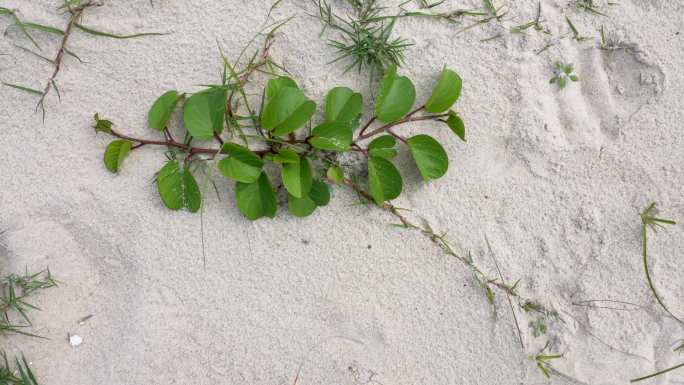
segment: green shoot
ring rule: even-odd
[[[656,209],[656,203],[654,202],[644,209],[640,215],[642,223],[641,233],[642,239],[642,256],[645,273],[648,286],[660,307],[669,315],[680,323],[684,324],[682,320],[673,314],[665,304],[663,300],[656,290],[650,271],[648,259],[648,231],[649,227],[655,234],[658,228],[663,228],[667,225],[673,225],[677,223],[673,220],[656,217],[654,212]]]
[[[588,37],[582,36],[571,20],[566,16],[565,18],[567,23],[571,30],[572,35],[574,40],[580,42],[591,39]]]
[[[0,351],[0,384],[5,385],[39,385],[26,359],[22,353],[21,360],[15,358],[15,363],[14,368],[11,367],[10,362],[5,351]]]
[[[550,378],[553,369],[550,363],[553,360],[557,359],[562,358],[563,354],[543,354],[549,346],[550,342],[547,341],[545,345],[534,358],[537,366],[541,373],[548,379]]]
[[[607,17],[608,15],[600,11],[598,7],[594,2],[593,0],[575,0],[574,3],[575,7],[579,9],[595,15],[603,16]]]
[[[573,64],[564,64],[560,62],[556,62],[556,70],[554,76],[550,80],[550,84],[557,84],[560,89],[564,89],[568,83],[568,79],[573,82],[577,82],[580,78],[574,73]]]

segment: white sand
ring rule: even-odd
[[[521,351],[504,296],[497,296],[497,317],[465,267],[444,255],[420,234],[390,228],[391,216],[377,209],[350,206],[355,196],[338,187],[331,205],[306,219],[292,218],[282,207],[276,219],[249,222],[238,214],[230,182],[217,179],[222,199],[208,193],[204,218],[207,269],[202,264],[199,216],[164,209],[150,180],[163,162],[163,149],[141,151],[128,158],[121,174],[113,177],[100,163],[107,139],[90,129],[92,113],[99,112],[130,133],[153,136],[145,126],[147,109],[158,95],[171,88],[193,91],[193,85],[215,81],[221,73],[215,38],[233,58],[265,17],[270,1],[164,1],[121,0],[87,12],[86,24],[116,31],[171,30],[171,36],[122,41],[75,34],[71,46],[88,64],[68,58],[59,79],[62,100],[49,96],[45,125],[34,112],[35,97],[0,87],[0,229],[5,229],[2,272],[49,267],[64,284],[35,298],[43,311],[33,313],[35,330],[50,340],[11,336],[0,340],[11,353],[23,350],[44,385],[195,384],[292,384],[300,367],[298,384],[534,384],[546,382],[529,357],[551,339],[554,352],[565,355],[553,365],[569,377],[552,380],[559,384],[625,384],[631,378],[684,361],[684,356],[672,352],[673,342],[684,337],[684,329],[658,309],[646,285],[641,259],[639,210],[655,199],[665,216],[684,221],[684,104],[684,6],[681,1],[622,0],[605,18],[567,9],[567,1],[544,1],[544,14],[553,33],[568,31],[563,15],[568,14],[583,34],[597,37],[600,24],[640,53],[599,51],[596,41],[580,43],[567,39],[538,56],[533,52],[545,45],[539,33],[516,35],[494,25],[455,35],[458,27],[427,20],[403,20],[396,32],[414,40],[403,71],[415,81],[419,100],[425,100],[443,63],[459,72],[466,82],[458,108],[465,118],[469,141],[464,145],[444,128],[430,124],[401,128],[406,132],[427,131],[444,142],[452,164],[445,178],[423,185],[405,153],[400,158],[406,189],[398,204],[424,216],[472,254],[477,262],[494,275],[483,237],[488,235],[507,280],[521,279],[520,292],[559,312],[562,322],[551,323],[546,335],[535,339],[527,325],[534,318],[518,312],[527,348]],[[352,72],[341,76],[341,65],[326,65],[333,52],[316,36],[321,27],[292,2],[284,2],[275,16],[299,15],[278,38],[272,55],[288,67],[310,97],[320,102],[329,88],[344,84],[367,92],[367,79]],[[674,313],[684,316],[684,228],[679,224],[659,233],[652,243],[653,271],[658,288]],[[1,79],[40,87],[51,67],[11,46],[23,39],[13,32],[0,41]],[[65,23],[54,11],[60,2],[9,0],[1,5],[20,8],[26,18],[56,25]],[[556,59],[574,63],[581,80],[562,91],[549,84]],[[609,298],[643,305],[643,310],[615,311],[573,306],[574,301]],[[537,1],[512,1],[511,24],[533,19]],[[684,384],[684,369],[650,383]],[[450,2],[461,8],[480,7],[479,0]],[[69,346],[68,333],[83,337],[80,347]],[[54,49],[54,38],[43,37],[40,42]],[[80,327],[76,321],[89,314],[94,316]],[[502,39],[479,42],[500,32]]]

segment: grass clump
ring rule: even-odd
[[[366,69],[370,71],[371,76],[384,73],[385,69],[391,66],[402,66],[404,62],[404,51],[411,45],[406,38],[392,36],[396,18],[383,16],[381,12],[384,8],[379,6],[376,0],[346,0],[353,10],[352,14],[346,17],[339,16],[328,3],[323,0],[315,0],[314,3],[317,9],[316,15],[323,25],[322,35],[327,29],[337,31],[337,36],[329,39],[328,44],[336,50],[338,56],[329,63],[333,63],[349,58],[349,64],[345,67],[345,72],[355,68],[359,72]]]
[[[52,276],[48,268],[44,270],[30,275],[28,272],[21,275],[15,274],[8,275],[0,279],[0,332],[21,334],[36,337],[36,335],[24,331],[25,328],[31,326],[31,321],[27,313],[32,310],[40,310],[38,307],[28,302],[28,297],[37,292],[49,288],[55,287],[59,284]]]
[[[29,364],[22,353],[21,359],[17,358],[14,359],[14,367],[12,367],[5,351],[0,351],[0,385],[39,385],[31,369]]]

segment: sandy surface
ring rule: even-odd
[[[356,206],[351,192],[337,188],[331,205],[306,219],[293,218],[282,209],[275,220],[246,221],[237,211],[230,182],[217,179],[222,198],[207,194],[204,218],[206,270],[202,264],[200,216],[164,209],[150,180],[163,162],[163,149],[142,151],[127,159],[120,176],[109,174],[100,162],[107,140],[90,129],[92,113],[99,112],[130,132],[147,136],[146,112],[156,97],[167,89],[195,90],[194,85],[216,81],[220,72],[216,38],[233,58],[262,22],[270,5],[267,1],[161,0],[155,2],[124,0],[87,12],[87,24],[126,33],[147,30],[174,31],[165,37],[120,41],[75,34],[71,46],[88,64],[68,58],[59,79],[63,100],[49,96],[45,124],[34,111],[34,96],[0,87],[0,229],[4,229],[0,271],[49,268],[64,284],[36,298],[35,330],[50,340],[1,336],[1,345],[13,353],[21,347],[44,385],[195,384],[291,384],[299,371],[298,384],[535,384],[547,382],[529,358],[550,339],[553,352],[565,354],[553,366],[567,376],[553,379],[556,384],[626,384],[631,378],[684,361],[671,349],[684,330],[657,307],[645,283],[641,257],[639,210],[655,199],[664,216],[684,221],[684,104],[684,6],[681,1],[624,0],[609,9],[609,17],[594,16],[568,8],[566,1],[543,1],[547,24],[555,33],[568,31],[563,15],[569,15],[584,35],[597,36],[600,25],[639,53],[599,50],[596,41],[578,43],[567,38],[538,56],[534,53],[546,43],[535,31],[516,36],[497,24],[457,35],[458,27],[428,20],[405,20],[398,24],[397,33],[413,39],[403,71],[412,78],[423,101],[443,64],[457,70],[466,82],[458,107],[468,125],[468,144],[460,142],[444,128],[431,125],[404,127],[404,132],[426,131],[444,142],[452,163],[445,178],[423,185],[405,152],[399,157],[407,187],[398,205],[412,209],[470,252],[479,265],[494,275],[484,239],[487,234],[507,280],[521,279],[519,292],[558,312],[561,320],[549,321],[547,334],[535,338],[527,324],[536,318],[517,310],[526,346],[521,350],[504,296],[498,295],[496,316],[468,270],[416,233],[390,228],[391,217],[380,210]],[[291,1],[284,2],[274,16],[298,15],[277,39],[272,55],[287,66],[309,96],[320,102],[329,88],[343,84],[369,93],[366,78],[327,64],[333,52],[317,36],[320,26]],[[659,233],[652,243],[653,270],[659,290],[674,313],[684,316],[684,227],[677,225]],[[11,46],[22,38],[13,32],[0,40],[1,79],[40,87],[51,67]],[[65,22],[55,11],[58,1],[11,1],[0,5],[19,8],[27,18],[58,26]],[[560,91],[549,83],[556,59],[574,63],[581,80]],[[574,302],[593,299],[626,300],[641,306],[629,312],[573,306]],[[512,1],[509,25],[534,18],[537,1]],[[650,383],[684,384],[683,369]],[[75,349],[65,340],[68,333],[82,335],[84,343]],[[449,2],[458,7],[480,7],[476,0]],[[90,313],[94,316],[81,327],[76,321]],[[44,36],[40,41],[54,49],[54,40]],[[503,37],[487,42],[479,41],[499,33]]]

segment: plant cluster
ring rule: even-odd
[[[423,178],[427,180],[438,179],[448,170],[448,156],[440,143],[429,135],[421,134],[407,138],[395,132],[397,126],[411,122],[434,121],[443,123],[465,141],[465,127],[459,115],[450,109],[461,94],[461,79],[453,70],[443,69],[429,100],[415,109],[415,89],[411,80],[398,74],[394,65],[386,71],[379,88],[373,115],[364,125],[359,124],[363,108],[362,95],[346,87],[335,87],[327,93],[324,106],[324,120],[312,127],[310,122],[316,110],[316,103],[308,98],[291,77],[277,76],[268,81],[262,93],[263,103],[256,114],[250,107],[247,115],[240,115],[230,100],[243,88],[239,80],[213,86],[188,96],[172,91],[166,92],[153,103],[148,116],[149,127],[163,135],[163,140],[151,140],[131,137],[116,130],[110,122],[96,115],[95,130],[117,137],[105,148],[104,163],[107,169],[116,173],[129,153],[143,146],[158,145],[168,147],[167,160],[156,176],[157,187],[163,203],[171,210],[185,209],[196,213],[201,207],[201,190],[193,173],[203,164],[218,157],[217,168],[221,175],[235,182],[235,195],[239,211],[250,220],[275,216],[278,205],[277,195],[266,169],[277,171],[288,196],[289,212],[296,216],[308,216],[318,207],[326,205],[331,197],[328,182],[350,185],[356,185],[334,161],[335,153],[356,152],[367,159],[369,199],[381,206],[399,196],[402,190],[402,177],[391,160],[396,156],[398,141],[406,146]],[[168,126],[172,114],[182,104],[184,140],[176,140]],[[198,147],[196,141],[215,140],[220,147]],[[242,143],[228,141],[225,132],[235,133]],[[250,148],[256,143],[259,149]]]
[[[0,351],[0,357],[2,358],[0,361],[0,385],[39,385],[25,357],[22,354],[21,361],[18,357],[14,359],[14,370],[12,367],[6,353],[4,351]]]
[[[30,42],[34,49],[16,45],[16,47],[51,64],[54,69],[41,90],[23,85],[1,81],[3,85],[39,96],[39,100],[36,106],[36,110],[41,109],[44,120],[45,114],[45,99],[52,89],[60,99],[61,97],[57,82],[57,78],[66,55],[71,56],[83,64],[83,60],[79,56],[68,48],[68,41],[75,29],[91,35],[117,39],[127,39],[147,36],[164,35],[164,33],[148,32],[125,35],[106,32],[81,24],[84,13],[87,9],[104,5],[101,0],[65,0],[58,10],[64,10],[69,17],[66,27],[60,28],[20,19],[18,10],[0,7],[0,16],[4,15],[11,19],[12,23],[5,32],[5,35],[11,29],[16,29]],[[59,48],[53,57],[48,57],[33,35],[37,32],[56,36],[61,38]]]
[[[32,336],[37,336],[22,330],[32,325],[28,315],[28,311],[33,310],[41,310],[36,306],[26,301],[31,294],[39,291],[57,286],[57,282],[52,276],[48,269],[36,273],[30,274],[27,272],[22,275],[12,274],[0,278],[0,333],[14,333]]]
[[[557,84],[560,89],[564,89],[568,83],[568,81],[577,82],[580,78],[574,73],[574,69],[572,64],[565,64],[557,61],[555,75],[549,80],[550,84]]]

